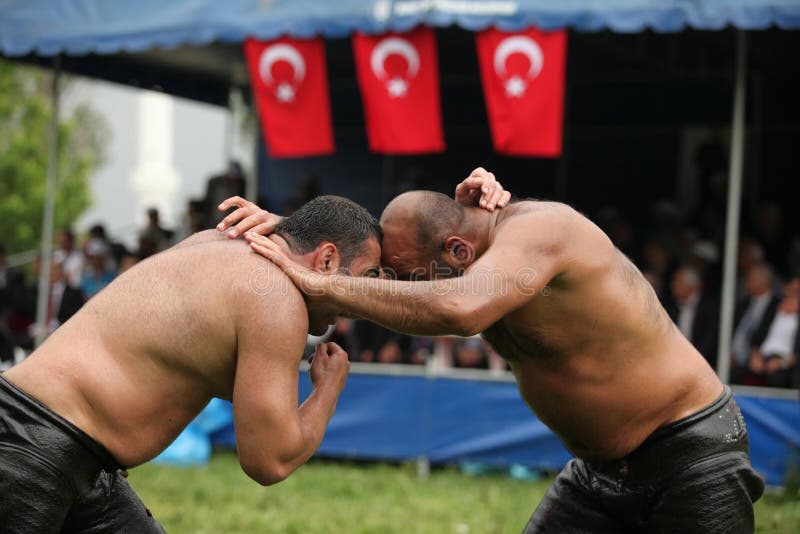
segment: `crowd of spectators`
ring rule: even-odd
[[[800,387],[800,373],[797,360],[800,353],[800,329],[798,325],[798,300],[800,296],[800,234],[782,224],[782,211],[776,203],[765,203],[755,208],[753,216],[744,218],[738,249],[734,326],[730,355],[730,383],[784,387]],[[635,227],[614,209],[603,210],[595,219],[620,249],[633,259],[652,286],[677,327],[708,361],[716,369],[719,346],[720,296],[722,277],[723,210],[707,205],[699,214],[684,221],[677,206],[669,203],[659,203],[649,210],[649,222]]]
[[[730,355],[731,383],[784,387],[800,387],[797,357],[800,352],[800,236],[789,233],[781,223],[782,213],[776,204],[768,203],[759,207],[751,221],[744,220],[738,255],[734,328]],[[677,327],[713,366],[717,366],[719,335],[723,212],[710,203],[700,215],[684,220],[675,204],[661,202],[649,208],[649,220],[641,220],[635,225],[615,208],[604,208],[591,218],[607,233],[616,246],[638,265]],[[213,226],[219,218],[215,205],[230,195],[244,195],[244,179],[238,165],[232,164],[226,172],[209,180],[206,198],[189,202],[184,220],[174,232],[163,227],[156,208],[147,211],[147,223],[138,235],[138,249],[133,252],[109,239],[102,224],[92,227],[79,246],[69,228],[60,230],[51,263],[51,290],[45,328],[48,334],[74,314],[81,305],[136,262],[160,251],[195,232]],[[502,372],[509,367],[480,337],[464,339],[452,337],[422,338],[399,334],[370,323],[341,318],[329,331],[325,339],[339,343],[354,361],[388,364],[432,365],[436,368],[471,368]],[[35,261],[27,277],[22,270],[6,267],[5,249],[0,244],[0,359],[9,360],[13,346],[31,349],[36,333],[35,316],[38,293],[36,282],[41,262]],[[289,211],[319,193],[316,181],[312,175],[301,181],[296,196],[285,206]]]

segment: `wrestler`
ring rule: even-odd
[[[346,379],[349,365],[346,353],[333,343],[319,345],[309,371],[315,390],[298,409],[298,371],[308,332],[323,333],[337,312],[325,303],[306,303],[301,294],[281,271],[252,252],[244,241],[231,241],[214,230],[199,233],[126,271],[55,332],[32,355],[0,376],[0,531],[34,533],[67,532],[162,532],[118,470],[147,462],[167,446],[213,397],[233,400],[238,456],[243,470],[261,485],[279,482],[308,460],[319,445]],[[365,209],[341,197],[320,197],[306,204],[276,227],[273,238],[295,262],[307,268],[328,273],[344,268],[354,275],[377,275],[379,265],[381,228]]]
[[[521,394],[534,413],[557,434],[575,457],[559,474],[527,524],[524,532],[688,532],[709,533],[752,532],[754,526],[753,503],[763,493],[763,481],[749,463],[747,428],[731,395],[696,349],[678,331],[639,271],[596,225],[565,204],[525,200],[491,212],[460,205],[441,193],[416,191],[397,196],[385,209],[380,222],[384,232],[382,263],[397,279],[358,279],[341,275],[323,276],[303,268],[271,239],[248,233],[252,248],[282,268],[312,300],[408,334],[431,336],[451,334],[470,336],[480,332],[511,365]],[[472,176],[488,174],[478,168]]]

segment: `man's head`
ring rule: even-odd
[[[774,276],[771,268],[766,263],[756,263],[748,270],[745,281],[745,285],[747,292],[750,296],[757,297],[761,296],[772,290],[774,281]]]
[[[320,196],[306,203],[291,215],[281,220],[274,230],[274,235],[284,240],[297,261],[310,269],[329,274],[340,271],[356,276],[378,276],[380,272],[380,244],[382,233],[379,223],[367,210],[348,199],[336,196]],[[309,332],[320,336],[334,320],[339,310],[309,307]]]
[[[58,240],[59,248],[65,251],[71,251],[74,246],[74,235],[69,228],[62,228],[58,234]]]
[[[476,259],[476,243],[468,224],[467,210],[445,194],[428,191],[410,191],[395,198],[386,207],[381,218],[384,235],[382,262],[385,267],[392,270],[397,277],[403,279],[425,279],[458,276]]]
[[[694,296],[699,295],[702,281],[698,272],[691,267],[682,267],[673,274],[671,286],[672,294],[676,302],[682,304],[686,302]]]
[[[327,273],[342,270],[356,276],[375,276],[379,275],[380,246],[382,232],[378,221],[365,209],[354,202],[342,197],[328,195],[315,198],[302,206],[290,216],[282,219],[273,232],[285,239],[291,251],[299,257],[299,261],[312,269]]]

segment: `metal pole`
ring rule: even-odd
[[[717,373],[721,380],[727,384],[729,376],[731,337],[733,332],[733,317],[735,301],[736,268],[743,173],[746,83],[747,44],[745,31],[738,29],[737,40],[737,59],[733,111],[727,206],[727,214],[725,240],[719,336],[719,348],[717,364]]]
[[[38,284],[35,345],[37,347],[43,342],[47,335],[47,319],[50,296],[50,278],[53,241],[54,207],[58,168],[58,161],[59,139],[58,133],[59,117],[59,82],[61,71],[61,61],[60,56],[55,56],[53,64],[52,88],[51,92],[52,112],[50,130],[49,152],[42,230],[40,270]]]

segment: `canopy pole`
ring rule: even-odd
[[[719,349],[717,363],[717,375],[726,384],[729,378],[731,345],[735,299],[736,270],[743,172],[745,117],[747,44],[745,31],[737,30],[737,50],[736,73],[733,109],[726,225],[721,302],[721,310],[719,334]]]
[[[47,336],[48,320],[48,310],[51,290],[50,283],[53,240],[54,209],[58,167],[59,137],[58,133],[59,119],[59,84],[61,72],[61,56],[55,56],[52,69],[53,73],[52,77],[51,100],[52,111],[50,127],[49,152],[42,230],[41,252],[36,319],[35,347],[39,346]]]

